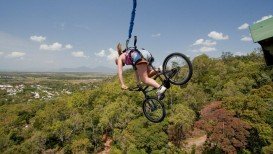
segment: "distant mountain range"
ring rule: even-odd
[[[56,71],[59,72],[89,72],[104,73],[115,73],[116,71],[115,69],[102,66],[97,67],[93,68],[88,67],[84,66],[80,66],[82,67],[68,68],[62,68]]]

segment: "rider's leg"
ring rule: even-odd
[[[147,67],[147,63],[141,63],[137,65],[136,64],[138,74],[142,82],[146,84],[147,85],[152,86],[158,89],[157,91],[158,99],[161,100],[164,98],[164,92],[165,92],[167,88],[164,86],[163,85],[161,86],[153,79],[148,77]]]
[[[149,66],[147,72],[148,70],[148,77],[150,78],[157,74],[157,71],[154,70],[150,67]]]
[[[148,70],[147,72],[148,68],[147,63],[141,63],[137,65],[136,64],[138,74],[142,82],[150,86],[157,88],[161,87],[160,86],[154,79],[150,78],[149,78],[148,74]]]

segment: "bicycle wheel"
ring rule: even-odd
[[[143,111],[146,118],[152,122],[156,123],[160,122],[165,118],[166,114],[166,112],[164,106],[161,101],[155,98],[147,98],[149,99],[145,99],[143,103]]]
[[[181,85],[187,83],[190,79],[192,75],[193,71],[192,65],[188,57],[181,53],[172,53],[166,57],[163,63],[163,73],[164,75],[170,82],[171,83],[175,85]]]

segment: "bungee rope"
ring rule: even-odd
[[[128,46],[130,39],[132,35],[133,28],[134,24],[135,15],[137,4],[137,0],[133,0],[133,9],[132,10],[130,23],[129,30],[128,38],[126,42],[126,48],[128,48]]]
[[[137,4],[137,0],[133,0],[133,10],[132,10],[130,23],[129,32],[128,38],[129,38],[130,40],[131,36],[133,29],[134,23],[135,15]]]

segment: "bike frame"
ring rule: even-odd
[[[151,70],[156,72],[155,76],[151,78],[155,80],[159,78],[161,82],[162,86],[163,84],[168,90],[172,84],[176,85],[180,85],[184,84],[189,81],[190,78],[192,74],[192,66],[189,60],[185,55],[178,53],[172,53],[166,57],[163,63],[163,70],[160,71],[162,72],[157,72],[155,67],[152,64],[152,62],[147,66],[153,69]],[[165,118],[166,114],[166,110],[163,103],[162,102],[158,97],[151,96],[150,97],[148,93],[157,89],[147,85],[138,85],[137,87],[127,89],[130,91],[140,91],[144,94],[144,98],[142,106],[143,112],[147,119],[151,121],[156,123],[160,122]],[[173,76],[174,77],[180,72],[181,68],[177,67],[173,68],[171,66],[171,70],[166,70],[166,67],[170,58],[172,58],[172,56],[176,56],[176,55],[180,57],[186,61],[189,67],[189,74],[187,78],[183,78],[182,82],[172,81]],[[158,109],[154,107],[158,105],[158,103],[161,108],[162,113],[159,118],[155,119],[151,116],[149,112],[152,112]],[[137,43],[137,38],[135,35],[134,40],[134,47],[128,47],[129,42],[129,38],[126,42],[126,49],[128,50],[133,49],[137,50],[136,41]],[[150,105],[149,106],[148,110],[146,110],[146,105]],[[148,89],[149,87],[153,89]],[[156,100],[156,102],[153,101]],[[164,77],[161,76],[163,75]]]
[[[137,90],[132,90],[135,91],[140,91],[144,94],[145,98],[146,99],[150,98],[148,94],[146,93],[148,93],[155,90],[155,88],[154,88],[151,90],[146,90],[151,86],[145,86],[144,89],[141,85]],[[160,79],[162,85],[165,82],[163,81],[168,81],[168,79],[162,74],[164,73],[162,72],[158,73],[152,78],[155,80],[158,78]],[[129,42],[129,38],[126,42],[126,49],[128,50],[133,49],[137,49],[136,42],[137,44],[137,36],[134,36],[134,47],[128,47]],[[151,67],[153,71],[157,72],[155,68],[152,64],[151,62],[151,64],[147,65]],[[164,77],[164,80],[161,76],[163,75]]]
[[[147,94],[150,92],[156,90],[156,88],[154,88],[150,90],[147,89],[152,86],[144,85],[146,86],[139,85],[136,90],[130,90],[133,91],[141,91],[144,95],[145,99],[144,101],[149,98],[152,98]],[[162,84],[166,78],[164,77],[164,79],[161,77],[165,75],[163,75],[163,72],[159,72],[161,73],[157,73],[153,78],[155,81],[158,77],[160,80]],[[151,64],[148,66],[151,66],[152,70],[155,71],[156,71],[155,67]]]

